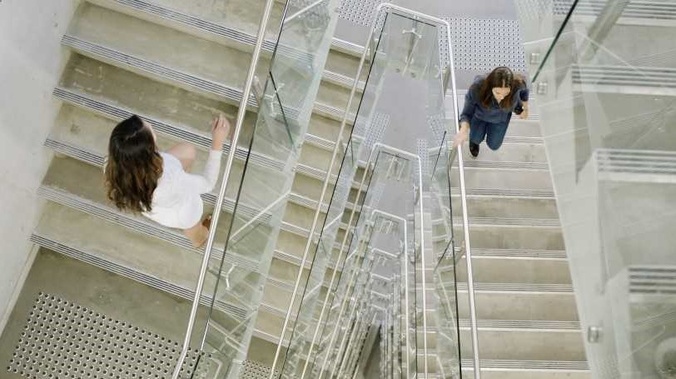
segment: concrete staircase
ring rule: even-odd
[[[201,249],[193,249],[179,231],[165,228],[139,216],[119,212],[105,198],[101,167],[106,153],[108,136],[116,123],[131,114],[139,114],[151,123],[158,134],[158,144],[163,150],[182,140],[198,146],[196,169],[202,168],[210,142],[210,119],[220,111],[234,119],[242,93],[243,79],[246,75],[263,2],[229,1],[224,9],[207,0],[187,3],[169,0],[152,1],[106,0],[102,1],[83,1],[62,41],[72,54],[54,94],[64,104],[45,145],[57,153],[39,191],[48,202],[32,237],[34,243],[186,299],[192,299],[202,257]],[[269,275],[258,314],[251,348],[265,365],[271,363],[312,219],[330,160],[360,54],[360,48],[336,40],[329,56],[307,135],[301,153],[272,264]],[[250,311],[247,295],[252,291],[244,280],[216,307],[238,314]],[[252,97],[243,132],[244,138],[238,150],[232,178],[241,177],[246,142],[251,136],[257,106]],[[247,174],[265,184],[266,172],[277,169],[275,159],[259,154],[253,156]],[[247,257],[228,253],[224,263],[245,274],[258,271],[258,262]],[[277,33],[270,30],[258,76],[264,78]],[[234,179],[227,191],[224,211],[232,212],[238,183]],[[277,3],[270,25],[278,26],[283,6]],[[217,196],[213,193],[204,196],[207,210],[212,209]],[[228,225],[224,222],[217,226],[224,236]],[[208,305],[210,299],[206,296],[201,300]]]
[[[242,95],[242,84],[248,67],[262,3],[242,0],[225,2],[222,8],[207,0],[184,2],[173,0],[84,0],[62,42],[72,55],[54,95],[64,104],[45,145],[57,153],[39,191],[48,202],[32,237],[33,243],[180,297],[191,299],[202,256],[178,231],[167,229],[139,216],[120,213],[105,199],[101,170],[109,133],[118,121],[136,112],[154,125],[162,149],[184,140],[198,145],[197,168],[202,166],[210,142],[208,130],[211,117],[219,111],[233,118]],[[496,153],[484,147],[478,160],[467,160],[466,168],[483,378],[589,378],[554,197],[537,120],[514,120],[504,146]],[[259,310],[249,355],[263,365],[271,363],[310,225],[331,156],[361,48],[336,39],[332,46],[303,148],[270,271]],[[459,284],[463,370],[466,377],[472,377],[466,286]],[[248,290],[244,280],[235,292],[215,306],[233,313],[246,312]],[[275,169],[274,159],[257,154],[248,173],[265,182],[266,171]],[[257,261],[230,253],[225,255],[226,264],[248,273],[257,271]],[[252,99],[244,128],[245,140],[250,137],[257,105]],[[229,185],[224,212],[233,210],[236,185]],[[241,176],[245,145],[240,145],[233,177]],[[458,188],[453,188],[454,219],[459,215]],[[271,29],[265,47],[267,54],[273,49],[275,34]],[[213,208],[215,193],[204,196],[208,208]],[[459,262],[458,277],[464,280],[464,262]],[[260,77],[265,77],[267,57],[261,63]],[[277,3],[275,17],[280,19],[282,5]],[[434,346],[433,323],[429,346]],[[421,296],[435,297],[431,289]],[[217,226],[225,233],[226,224]]]
[[[590,378],[588,370],[571,281],[542,139],[539,134],[539,122],[536,115],[531,114],[531,120],[512,119],[504,145],[495,153],[482,144],[478,159],[466,156],[466,178],[468,185],[468,208],[474,273],[480,358],[483,378],[528,378]],[[466,280],[466,264],[464,256],[457,266],[459,300],[460,336],[464,377],[473,377],[472,350]],[[462,225],[459,191],[455,191],[453,201],[454,225]],[[463,231],[456,228],[456,234]]]

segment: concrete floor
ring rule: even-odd
[[[191,305],[189,301],[175,297],[128,279],[48,250],[41,249],[38,254],[7,325],[0,339],[0,379],[17,379],[26,377],[6,371],[10,362],[38,297],[41,292],[57,296],[71,303],[82,305],[88,309],[145,331],[179,343],[183,340]],[[201,311],[196,325],[204,325],[205,314]],[[125,347],[120,343],[120,349]],[[81,346],[84,350],[88,346]]]

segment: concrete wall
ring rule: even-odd
[[[60,39],[66,29],[78,2],[77,0],[0,0],[0,257],[0,331],[4,328],[8,316],[11,311],[15,295],[20,291],[24,276],[32,263],[32,245],[28,240],[39,215],[41,205],[36,196],[36,191],[51,159],[50,152],[42,146],[51,127],[60,104],[52,98],[51,93],[61,73],[67,54],[60,46]]]

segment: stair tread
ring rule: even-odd
[[[542,330],[575,331],[580,332],[580,321],[566,321],[544,320],[508,320],[486,319],[477,319],[477,325],[479,329],[513,329],[536,330]],[[466,329],[470,327],[470,319],[460,319],[460,328]]]
[[[526,249],[476,249],[472,248],[472,258],[485,258],[508,259],[512,258],[521,259],[567,259],[565,250],[548,250]]]
[[[89,0],[100,6],[106,7],[147,19],[171,27],[179,29],[186,29],[200,36],[205,36],[220,42],[239,44],[251,49],[256,42],[256,36],[264,3],[253,3],[242,0],[229,1],[225,3],[215,3],[206,0],[194,1],[189,3],[173,0],[155,0],[151,2],[143,0]],[[359,47],[347,49],[343,48],[344,42],[334,38],[328,60],[331,62],[333,56],[345,56],[352,61],[347,65],[343,62],[336,62],[330,66],[333,71],[324,76],[330,81],[345,86],[352,86],[352,81],[349,75],[355,75],[359,57],[363,48]],[[271,54],[275,48],[279,25],[283,11],[283,3],[276,2],[273,6],[265,41],[263,45],[263,52]],[[298,51],[298,38],[292,41],[287,30],[280,49],[295,50],[300,59],[312,59],[302,57],[303,51]]]
[[[571,284],[544,284],[522,283],[490,283],[481,282],[473,284],[476,292],[498,292],[534,293],[550,293],[573,294],[573,289]],[[458,291],[465,292],[467,291],[467,283],[458,283]]]
[[[211,114],[194,115],[198,120],[203,119],[205,124],[199,124],[195,121],[190,122],[189,126],[182,124],[179,120],[163,121],[163,115],[156,110],[151,109],[147,111],[139,108],[134,108],[131,103],[129,108],[119,103],[118,99],[109,99],[96,94],[89,94],[77,88],[70,88],[63,85],[55,89],[54,94],[59,98],[77,107],[81,107],[92,112],[97,112],[114,119],[126,118],[133,113],[140,115],[153,125],[157,132],[177,140],[182,139],[193,143],[205,150],[211,146],[210,138],[203,129],[205,125],[209,125],[210,121],[205,117]],[[296,172],[314,180],[321,179],[326,175],[326,171],[298,163]],[[282,165],[275,158],[256,153],[252,155],[252,162],[273,167]],[[90,144],[89,149],[103,152],[108,148],[104,146],[108,138],[106,135],[103,139],[88,138],[80,142]],[[184,102],[191,102],[191,96],[176,96],[169,101]],[[236,156],[241,159],[246,158],[246,149],[239,147]],[[79,141],[83,133],[78,133],[73,141]],[[194,106],[200,107],[197,101],[193,101]],[[80,128],[88,126],[84,124],[75,126]],[[61,137],[68,136],[67,132],[61,134]],[[108,125],[111,131],[113,126]],[[315,184],[320,187],[320,182]]]
[[[63,40],[65,44],[80,51],[91,52],[124,65],[133,66],[140,69],[155,72],[186,81],[205,81],[194,88],[210,88],[221,96],[227,92],[220,92],[226,88],[235,89],[243,86],[250,60],[251,54],[243,51],[185,34],[185,33],[91,4],[83,4]],[[267,65],[265,58],[261,58],[261,63]]]
[[[499,359],[480,359],[481,369],[484,370],[494,370],[498,369],[513,370],[553,370],[588,371],[589,367],[587,361],[564,361],[542,360],[521,360]],[[462,359],[462,366],[463,370],[473,370],[473,361],[470,359]]]
[[[146,22],[134,17],[93,5],[87,5],[82,11],[76,22],[62,40],[63,44],[72,48],[85,55],[92,56],[117,66],[157,78],[163,81],[170,81],[180,87],[198,91],[218,99],[223,99],[234,105],[238,105],[241,100],[243,83],[250,60],[250,53],[183,33],[177,30]],[[342,121],[343,110],[347,103],[348,89],[327,81],[322,85],[317,95],[317,102],[315,112]],[[287,95],[284,103],[287,117],[295,118],[298,114],[298,104],[293,104],[296,99]],[[300,76],[295,81],[292,75],[301,75],[292,71],[285,71],[285,83],[304,83]],[[130,35],[125,37],[116,35],[114,30],[122,30]],[[252,109],[257,106],[253,94],[248,103]],[[259,67],[267,67],[266,58],[262,57]],[[284,91],[288,93],[295,93],[293,88],[287,85]],[[259,78],[267,78],[266,72],[259,70]],[[144,35],[145,39],[132,38],[137,35]],[[210,58],[199,60],[194,58],[204,56]]]

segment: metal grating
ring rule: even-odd
[[[444,18],[450,23],[455,69],[487,72],[498,66],[507,66],[516,71],[526,73],[525,54],[522,42],[518,21],[505,19],[480,19],[458,18]]]
[[[242,367],[242,371],[239,379],[269,379],[271,367],[262,364],[254,361],[248,360],[244,360]],[[279,376],[279,372],[280,371],[276,370],[274,376],[277,377]]]
[[[523,19],[528,20],[540,20],[544,17],[552,12],[552,0],[516,0],[515,5],[517,10],[517,14]]]
[[[365,26],[370,26],[375,14],[376,8],[385,0],[343,0],[339,8],[340,18],[358,25]]]
[[[85,378],[108,379],[136,378],[143,379],[154,378],[163,379],[170,377],[180,354],[181,347],[179,343],[129,323],[111,318],[105,315],[51,294],[39,293],[8,367],[8,371],[32,379],[56,378],[61,379],[81,379]],[[182,371],[183,375],[190,375],[190,368],[196,365],[200,352],[192,348],[189,353]],[[192,378],[205,378],[210,365],[210,360],[208,356],[200,362],[198,372],[193,373]]]

